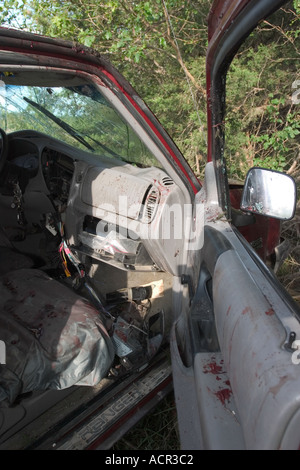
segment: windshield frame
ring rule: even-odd
[[[98,76],[81,71],[53,67],[50,71],[49,67],[45,67],[1,65],[0,72],[0,83],[13,87],[13,78],[8,78],[14,74],[31,73],[35,73],[42,77],[36,81],[34,78],[28,86],[34,86],[38,87],[42,86],[45,90],[56,84],[49,79],[49,87],[47,87],[49,73],[56,74],[57,77],[61,76],[62,82],[56,86],[72,92],[79,97],[80,94],[74,91],[71,86],[63,86],[63,81],[66,73],[70,78],[74,77],[78,84],[82,80],[83,85],[92,86],[97,94],[98,93],[102,100],[98,104],[97,100],[89,99],[94,106],[106,106],[110,111],[111,117],[115,116],[117,126],[111,131],[112,133],[122,126],[125,130],[128,141],[128,149],[121,154],[98,141],[91,136],[81,133],[79,130],[55,115],[42,105],[26,97],[22,97],[25,102],[43,116],[52,121],[74,139],[74,142],[63,138],[62,134],[57,135],[53,130],[51,136],[59,140],[68,145],[77,148],[76,141],[79,142],[81,149],[91,153],[92,155],[110,158],[115,158],[122,162],[134,164],[139,167],[149,167],[154,166],[159,168],[163,167],[156,155],[158,153],[156,148],[149,149],[149,139],[143,140],[141,131],[132,118],[131,113],[120,113],[120,106],[113,96],[112,90],[109,89]],[[37,129],[29,127],[27,130],[36,131],[40,133],[48,134],[46,129]],[[133,159],[129,153],[129,145],[134,145],[135,149],[132,153]],[[11,129],[9,132],[14,132],[26,129],[22,128]],[[15,86],[22,86],[19,79]],[[46,84],[42,79],[45,73]],[[143,153],[144,158],[141,158]]]

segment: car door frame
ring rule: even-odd
[[[196,228],[195,233],[199,238],[199,250],[192,250],[182,280],[181,312],[174,322],[170,341],[174,387],[182,449],[270,449],[293,445],[291,437],[293,426],[293,400],[295,391],[288,387],[289,403],[279,402],[286,413],[280,420],[272,403],[273,380],[282,381],[282,368],[286,373],[286,382],[299,381],[292,358],[295,351],[293,340],[300,335],[299,323],[300,311],[298,306],[238,231],[231,223],[231,212],[224,147],[225,131],[225,93],[226,75],[231,61],[244,40],[263,18],[267,17],[286,2],[278,0],[236,0],[221,2],[216,0],[213,4],[208,21],[207,82],[208,161],[205,174],[204,185],[195,199],[194,219]],[[260,389],[262,378],[266,377],[267,371],[262,365],[259,374],[258,370],[262,362],[268,362],[268,367],[274,368],[274,377]],[[269,432],[264,432],[266,422]]]

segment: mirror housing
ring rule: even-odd
[[[289,220],[294,217],[296,206],[296,197],[297,191],[294,179],[288,175],[277,171],[257,167],[253,167],[248,171],[245,182],[240,207],[243,211],[266,216],[282,220]]]

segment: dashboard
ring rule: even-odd
[[[58,199],[66,204],[70,193],[70,187],[74,171],[74,163],[71,158],[52,148],[45,147],[41,154],[41,165],[44,178],[47,187],[53,199]]]
[[[35,224],[49,219],[49,213],[57,220],[63,222],[66,241],[79,258],[89,257],[95,260],[106,262],[124,270],[157,271],[166,271],[175,274],[179,265],[184,223],[181,211],[179,215],[172,209],[184,207],[183,196],[180,189],[162,169],[154,167],[143,168],[111,158],[91,155],[41,134],[22,131],[9,136],[8,181],[17,180],[22,188],[26,220]]]

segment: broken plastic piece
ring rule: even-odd
[[[164,336],[164,315],[162,310],[156,314],[150,317],[144,329],[139,328],[135,325],[126,321],[125,319],[119,316],[114,326],[114,333],[112,337],[112,341],[115,348],[116,354],[120,359],[121,364],[128,370],[137,369],[135,370],[140,370],[146,366],[149,362],[158,352],[162,344]],[[159,325],[158,333],[155,333],[155,329],[154,325],[157,325],[157,321]]]
[[[106,299],[108,303],[114,303],[128,301],[126,300],[133,301],[141,301],[152,297],[152,286],[146,286],[144,287],[136,287],[125,289],[121,289],[113,292],[106,295]]]

